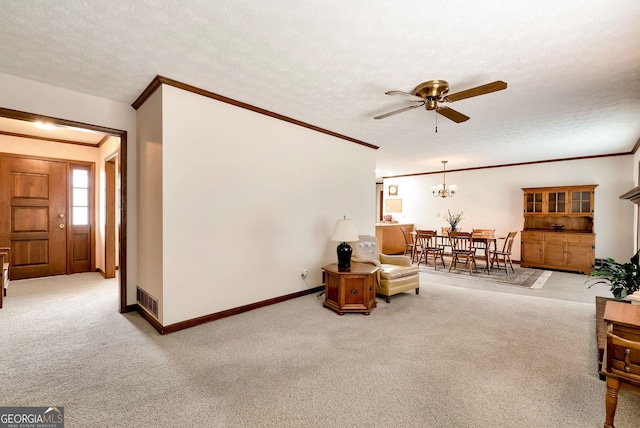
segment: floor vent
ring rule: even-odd
[[[145,291],[138,287],[137,287],[137,300],[140,304],[142,306],[148,310],[157,317],[158,315],[158,303],[157,299],[152,296]]]

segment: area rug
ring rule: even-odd
[[[535,289],[541,288],[553,272],[539,269],[522,268],[514,264],[514,272],[509,271],[509,275],[507,277],[505,270],[492,270],[490,274],[483,272],[484,265],[478,262],[478,272],[470,274],[468,268],[463,265],[453,269],[449,272],[447,267],[438,266],[438,270],[434,270],[433,265],[425,266],[424,264],[420,264],[419,268],[421,272],[437,275],[455,277],[461,279],[467,277],[474,280],[497,283],[505,285],[517,286]]]

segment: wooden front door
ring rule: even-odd
[[[20,279],[62,274],[67,272],[67,166],[66,162],[39,160],[7,156],[1,156],[0,161],[0,244],[11,247],[10,274],[11,279]]]

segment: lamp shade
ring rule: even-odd
[[[351,241],[355,241],[360,240],[354,224],[352,220],[347,218],[337,220],[330,239],[334,241],[342,242]]]

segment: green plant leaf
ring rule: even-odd
[[[616,300],[620,301],[632,294],[640,289],[640,250],[633,255],[628,263],[620,263],[611,258],[596,259],[594,268],[586,282],[591,282],[590,287],[596,284],[609,284],[611,292]]]

